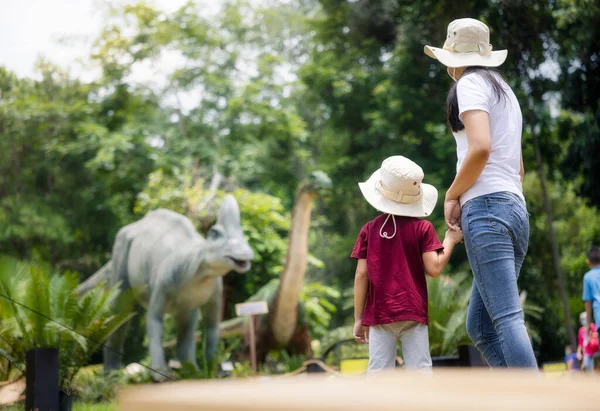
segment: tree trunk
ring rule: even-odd
[[[537,169],[541,184],[543,200],[547,218],[547,223],[549,231],[552,250],[553,264],[557,276],[559,288],[559,292],[562,302],[565,319],[569,337],[570,344],[575,348],[577,344],[574,329],[572,324],[565,284],[560,264],[560,258],[559,249],[553,226],[553,220],[552,207],[548,195],[538,136],[535,130],[535,115],[532,114],[530,120],[531,133],[534,145]]]

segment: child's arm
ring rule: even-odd
[[[362,325],[362,318],[366,301],[368,289],[368,278],[367,263],[366,259],[359,259],[357,265],[354,286],[354,316],[355,320],[354,333],[354,338],[361,343],[368,343],[368,327]]]
[[[463,239],[463,235],[462,231],[454,230],[447,230],[443,243],[444,249],[442,250],[426,252],[422,256],[426,272],[432,277],[437,278],[446,266],[452,253],[454,246]]]

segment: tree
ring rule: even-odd
[[[41,258],[58,266],[76,268],[89,273],[109,245],[112,236],[123,222],[130,218],[134,200],[153,164],[152,149],[147,141],[142,119],[149,114],[143,101],[125,88],[103,101],[99,96],[100,90],[96,84],[84,84],[72,79],[64,72],[48,63],[41,61],[38,67],[43,80],[19,79],[4,69],[0,69],[0,79],[3,91],[0,100],[0,142],[2,178],[0,182],[0,243],[3,249],[21,258]],[[135,125],[124,125],[117,117],[129,117]]]

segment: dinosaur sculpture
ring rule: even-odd
[[[242,273],[249,271],[254,255],[244,236],[240,223],[240,211],[235,199],[229,195],[223,199],[216,224],[209,230],[206,240],[196,231],[192,223],[187,217],[166,209],[158,209],[150,212],[141,219],[120,229],[116,236],[111,260],[101,269],[78,288],[81,295],[105,280],[110,287],[120,283],[122,299],[130,290],[137,302],[147,309],[147,332],[152,367],[159,370],[167,368],[162,344],[163,316],[167,313],[174,314],[177,332],[176,354],[181,362],[191,362],[197,369],[195,332],[201,312],[206,336],[206,357],[210,359],[214,356],[219,337],[219,323],[222,288],[222,277],[232,270]],[[104,350],[104,371],[120,369],[121,359],[117,352],[121,352],[127,332],[126,327],[122,327],[110,337]],[[124,307],[123,301],[118,301],[115,307]]]
[[[294,204],[287,256],[284,269],[280,279],[273,280],[261,288],[249,301],[260,300],[267,300],[270,312],[259,325],[257,329],[257,354],[259,359],[263,359],[271,348],[285,348],[293,354],[309,354],[311,350],[307,324],[302,317],[302,308],[299,300],[306,272],[308,255],[308,237],[311,219],[312,204],[318,195],[331,188],[331,181],[325,173],[317,171],[311,174],[310,178],[299,186]],[[248,331],[248,318],[239,317],[221,323],[221,336],[225,337],[245,335]]]

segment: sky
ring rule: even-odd
[[[91,42],[101,29],[105,7],[109,1],[105,0],[0,0],[0,64],[15,72],[22,77],[33,77],[35,72],[35,61],[41,56],[61,66],[70,68],[74,74],[85,79],[86,74],[76,60],[89,54]],[[184,4],[186,0],[154,0],[148,2],[168,11],[172,11]],[[110,3],[115,4],[131,3],[131,1],[119,0],[111,0]],[[71,38],[67,44],[60,42],[66,37]]]

